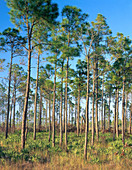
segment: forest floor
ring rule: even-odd
[[[87,161],[83,159],[84,145],[84,141],[85,137],[84,133],[80,134],[78,138],[75,132],[68,132],[68,152],[64,152],[64,143],[61,148],[59,145],[59,133],[56,134],[55,143],[55,148],[52,147],[52,142],[49,143],[48,138],[48,132],[37,132],[36,139],[34,142],[33,137],[33,132],[28,132],[27,139],[25,149],[21,150],[21,130],[16,130],[15,134],[11,133],[5,141],[4,133],[0,131],[0,170],[4,169],[15,170],[19,169],[28,170],[32,169],[36,170],[40,170],[45,169],[45,170],[54,169],[58,170],[60,169],[64,170],[83,169],[87,170],[88,169],[92,170],[96,169],[111,169],[115,170],[117,169],[128,170],[132,170],[132,135],[128,134],[125,137],[125,145],[122,144],[121,135],[120,133],[119,138],[113,141],[113,134],[108,132],[106,133],[100,133],[99,142],[96,142],[96,135],[95,138],[95,143],[92,147],[90,143],[91,139],[91,133],[89,133],[88,138],[89,141],[88,146],[88,150]],[[64,140],[64,134],[63,137]]]

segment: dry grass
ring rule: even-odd
[[[119,162],[113,162],[113,161],[108,163],[98,164],[91,164],[84,160],[70,154],[66,155],[68,156],[54,156],[49,160],[51,161],[45,161],[45,163],[40,163],[22,162],[18,162],[15,164],[7,162],[6,164],[2,166],[1,164],[0,168],[2,170],[99,170],[131,170],[132,168],[132,161],[127,159],[123,159]]]

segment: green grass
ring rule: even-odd
[[[68,150],[67,154],[64,150],[64,143],[61,148],[59,145],[59,136],[56,135],[55,142],[56,143],[54,149],[52,146],[52,142],[48,142],[48,132],[37,132],[36,139],[34,142],[33,137],[33,133],[31,132],[28,133],[25,149],[21,151],[21,133],[22,132],[18,131],[13,134],[11,132],[6,140],[4,136],[4,133],[0,133],[0,163],[2,167],[10,166],[13,164],[18,165],[22,165],[24,162],[32,165],[35,164],[35,166],[48,166],[48,168],[53,167],[57,167],[61,169],[63,167],[67,168],[76,166],[80,169],[84,168],[88,164],[91,166],[98,166],[98,168],[104,166],[116,164],[127,167],[130,169],[132,168],[132,135],[131,135],[125,139],[127,146],[123,146],[121,138],[121,134],[114,142],[112,139],[112,133],[106,133],[104,134],[100,133],[100,137],[99,142],[96,142],[96,135],[95,138],[95,143],[92,147],[90,143],[91,138],[91,134],[89,134],[88,139],[89,141],[88,146],[88,150],[87,161],[83,160],[84,144],[84,134],[80,134],[78,138],[76,134],[72,132],[68,133]],[[64,140],[64,134],[63,136],[63,142]]]

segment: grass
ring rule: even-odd
[[[105,134],[100,133],[100,137],[99,142],[96,142],[96,135],[95,138],[95,143],[92,147],[90,143],[91,138],[91,134],[89,134],[88,139],[89,139],[87,161],[83,160],[84,144],[84,133],[77,137],[76,133],[72,132],[68,132],[68,150],[67,154],[64,150],[64,143],[60,148],[59,143],[59,135],[56,135],[55,141],[56,145],[53,149],[52,144],[48,142],[48,132],[37,132],[36,141],[33,140],[33,133],[31,132],[28,133],[25,149],[21,151],[21,144],[20,146],[21,138],[21,132],[17,130],[14,134],[10,133],[7,139],[4,138],[4,133],[0,132],[0,169],[40,169],[80,169],[132,169],[132,135],[126,136],[125,140],[126,144],[124,147],[121,140],[121,135],[113,142],[111,133],[103,133]],[[64,134],[63,136],[63,142],[64,140]]]

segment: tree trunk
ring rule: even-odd
[[[77,113],[77,136],[79,136],[79,126],[80,122],[79,124],[80,120],[80,83],[79,81],[78,92],[78,100]]]
[[[63,137],[62,134],[63,136],[62,131],[62,113],[63,103],[62,105],[63,101],[63,78],[61,75],[61,90],[60,103],[60,146],[62,146],[62,139]],[[61,70],[63,74],[63,66],[64,62],[62,62],[62,70]]]
[[[95,64],[96,64],[94,60],[93,76],[93,93],[92,98],[93,96],[92,103],[92,139],[91,144],[94,145],[94,135],[95,131],[94,133],[95,128],[94,121],[94,109],[95,95]]]
[[[27,79],[26,90],[25,97],[24,108],[22,120],[22,124],[21,139],[21,148],[24,149],[25,147],[25,134],[26,122],[27,114],[28,102],[29,94],[30,84],[30,80],[31,66],[31,47],[30,40],[28,40],[29,44],[28,42],[29,49],[28,54],[28,72]]]
[[[116,110],[117,108],[116,115],[116,136],[118,139],[119,135],[118,123],[118,119],[119,109],[119,89],[117,87],[117,98],[116,96],[117,102],[116,103],[117,105]]]
[[[9,71],[9,78],[8,91],[8,97],[7,110],[6,120],[5,127],[5,137],[7,140],[8,134],[8,125],[9,117],[10,103],[10,92],[11,78],[12,67],[13,53],[13,46],[11,49],[11,59]]]
[[[70,98],[69,100],[69,114],[68,123],[70,126],[70,113],[71,115],[70,110]]]
[[[39,57],[40,57],[38,53],[37,69],[37,74],[36,83],[35,96],[34,109],[34,128],[33,139],[36,140],[36,121],[37,107],[37,97],[38,89],[38,85],[39,71]]]
[[[132,114],[132,104],[131,102],[130,111],[130,115],[129,122],[130,120],[129,125],[129,132],[131,135],[131,122],[132,118],[131,120]]]
[[[12,113],[12,109],[13,103],[13,99],[12,97],[12,101],[10,109],[10,127],[11,129],[11,125]]]
[[[41,124],[42,110],[42,90],[40,88],[40,97],[39,110],[39,121],[38,125],[39,124],[38,130],[40,133],[41,129]]]
[[[101,128],[103,131],[103,107],[104,109],[103,102],[103,97],[104,85],[104,74],[103,74],[102,87],[102,104],[101,117]]]
[[[96,106],[95,110],[95,114],[96,118],[95,116],[96,120],[96,138],[98,142],[99,140],[99,132],[98,119],[98,58],[97,60],[96,63],[97,61],[96,66],[96,97],[95,106]]]
[[[75,127],[76,125],[77,113],[77,98],[75,98]]]
[[[54,81],[54,85],[53,98],[53,107],[52,120],[52,147],[56,146],[55,145],[55,105],[56,91],[56,62],[55,65],[55,70]]]
[[[63,113],[63,133],[65,130],[65,89],[64,91],[64,100]]]
[[[106,105],[106,101],[104,101],[104,114],[103,119],[104,117],[103,124],[103,134],[105,131],[105,122],[106,110],[105,111],[106,107],[105,109]]]
[[[66,83],[65,87],[66,85],[65,90],[65,150],[67,153],[67,106],[68,92],[67,94],[68,88],[68,73],[69,61],[69,57],[67,57],[67,62],[66,75]]]
[[[89,70],[89,54],[87,57],[87,88],[86,103],[86,113],[85,117],[86,117],[85,132],[85,139],[84,154],[84,159],[87,159],[87,150],[88,136],[89,122],[89,77],[90,79]]]
[[[49,141],[50,143],[51,135],[51,107],[50,94],[49,96]]]
[[[116,96],[117,98],[116,94],[117,90],[115,90],[115,102],[114,115],[114,119],[113,132],[113,142],[115,139],[116,127],[116,108],[117,104],[116,103],[117,101]]]
[[[108,130],[110,133],[110,110],[111,98],[111,94],[109,94],[109,106],[108,119]]]
[[[123,76],[123,86],[122,99],[122,143],[125,144],[124,130],[124,111],[125,107],[124,109],[125,105],[125,79]]]
[[[126,93],[126,100],[125,111],[125,115],[124,126],[124,130],[127,131],[127,109],[128,97],[128,93]]]
[[[46,98],[46,110],[45,114],[46,118],[45,123],[46,129],[46,133],[47,131],[47,114],[48,102]]]
[[[13,132],[15,132],[15,113],[16,99],[16,76],[14,79],[14,91],[13,89],[14,93],[13,99],[14,97],[13,102]]]

